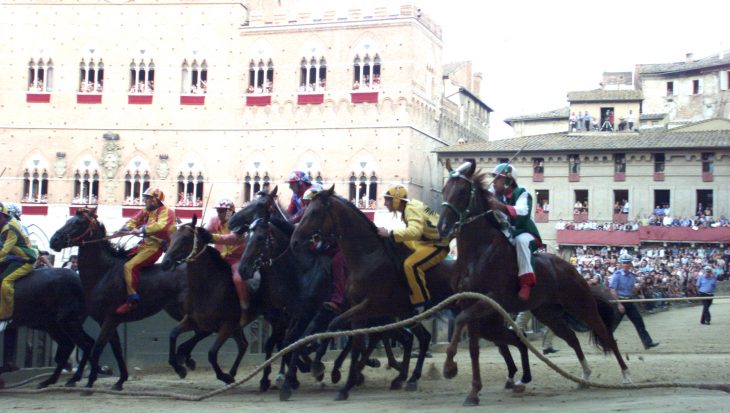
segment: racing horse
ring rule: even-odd
[[[354,329],[362,327],[370,320],[381,318],[407,318],[414,314],[408,296],[408,289],[402,270],[402,262],[409,252],[404,247],[390,243],[377,235],[377,229],[370,219],[348,201],[334,194],[334,187],[319,193],[310,203],[300,223],[293,234],[291,244],[293,249],[300,249],[314,240],[326,237],[334,237],[342,249],[351,271],[348,287],[348,297],[351,307],[331,322],[330,330],[350,323]],[[508,365],[509,377],[506,387],[510,388],[514,384],[512,378],[517,369],[507,348],[507,344],[517,346],[521,351],[523,370],[522,384],[531,381],[527,348],[512,331],[505,328],[500,318],[483,320],[485,326],[484,337],[495,342],[500,348],[500,352]],[[452,280],[453,265],[448,262],[443,263],[427,272],[427,283],[434,302],[441,301],[453,294]],[[419,353],[413,373],[407,382],[406,390],[416,390],[431,335],[418,323],[411,329],[419,341]],[[362,367],[362,337],[358,336],[354,338],[348,382],[338,391],[337,400],[345,400],[358,380],[358,369]],[[404,352],[404,370],[408,372],[409,352]],[[395,379],[391,386],[397,386]]]
[[[106,229],[96,216],[96,209],[79,208],[74,215],[59,229],[53,235],[49,244],[55,251],[74,246],[78,247],[79,275],[83,289],[88,315],[100,324],[101,329],[91,351],[89,361],[91,368],[86,387],[91,388],[98,377],[98,362],[103,349],[109,342],[120,370],[119,380],[111,387],[115,390],[123,390],[123,384],[128,378],[128,372],[116,328],[122,323],[142,320],[164,310],[175,320],[181,320],[184,314],[184,305],[187,293],[187,282],[184,265],[173,271],[163,271],[159,264],[143,269],[139,281],[140,302],[136,310],[129,314],[122,316],[115,314],[115,309],[126,300],[126,289],[123,277],[123,266],[127,258],[127,253],[114,247],[106,238]],[[201,333],[190,340],[193,344],[207,336]],[[190,366],[194,365],[193,360],[188,360]]]
[[[617,321],[615,306],[609,302],[605,295],[593,294],[586,282],[572,265],[552,254],[536,254],[533,259],[537,281],[527,302],[517,297],[518,285],[516,252],[502,231],[502,219],[489,208],[493,194],[487,189],[485,173],[475,173],[475,161],[467,162],[454,171],[447,160],[449,176],[443,190],[443,201],[438,228],[441,236],[456,236],[459,251],[455,273],[459,275],[458,291],[480,292],[491,297],[509,312],[532,311],[533,315],[573,348],[582,367],[582,378],[588,382],[591,372],[579,342],[571,327],[574,320],[590,329],[592,341],[606,354],[612,350],[621,369],[624,382],[630,383],[629,370],[621,356],[613,334]],[[495,312],[486,302],[473,300],[461,301],[462,310],[455,320],[456,324],[447,352],[444,369],[445,377],[453,377],[458,369],[454,360],[461,331],[468,325],[469,346],[472,368],[472,387],[464,405],[477,405],[479,401],[478,393],[482,387],[478,360],[479,354],[478,339],[480,331],[479,319]]]
[[[83,329],[83,323],[86,318],[86,311],[83,291],[80,280],[73,270],[61,268],[40,268],[15,282],[15,302],[11,326],[4,332],[4,363],[0,373],[17,369],[9,360],[15,360],[17,348],[17,328],[23,326],[44,331],[58,344],[54,359],[56,367],[50,377],[38,384],[37,388],[43,388],[56,383],[75,346],[79,347],[83,353],[77,371],[67,382],[65,386],[72,386],[82,378],[84,367],[89,357],[94,341]]]

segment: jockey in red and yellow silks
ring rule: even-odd
[[[228,222],[230,218],[235,211],[235,206],[232,200],[225,198],[218,201],[216,205],[217,215],[212,218],[208,223],[205,229],[212,234],[212,242],[220,253],[222,257],[231,267],[233,283],[238,297],[240,306],[243,314],[248,308],[249,299],[246,284],[242,279],[238,271],[239,263],[245,248],[245,238],[234,233],[229,229]]]
[[[10,319],[14,310],[14,284],[16,280],[31,273],[35,262],[38,256],[38,251],[34,248],[22,229],[19,221],[12,217],[6,206],[0,203],[0,268],[0,277],[2,281],[0,288],[0,320]],[[2,323],[4,327],[8,323]]]
[[[406,223],[406,228],[389,231],[384,228],[378,228],[378,234],[383,238],[392,237],[394,241],[403,243],[414,252],[405,259],[403,266],[410,291],[410,300],[417,312],[422,311],[431,299],[426,284],[425,272],[440,263],[447,256],[449,251],[448,240],[443,240],[438,233],[437,226],[439,215],[419,200],[408,199],[407,189],[401,185],[395,185],[388,189],[384,195],[386,208],[391,212],[401,212],[402,221]]]
[[[127,314],[135,309],[139,301],[140,297],[136,290],[138,285],[138,279],[142,268],[153,265],[162,254],[170,241],[170,235],[176,231],[176,221],[174,212],[164,205],[164,194],[158,187],[150,187],[143,194],[146,208],[140,211],[126,223],[116,234],[129,234],[143,236],[142,240],[129,252],[131,257],[124,265],[124,278],[127,288],[128,297],[126,302],[116,309],[116,313],[120,315]]]

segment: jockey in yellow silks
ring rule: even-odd
[[[127,314],[135,310],[140,299],[137,289],[141,269],[153,265],[162,254],[170,241],[170,235],[176,231],[176,221],[174,212],[163,204],[165,198],[162,190],[156,187],[150,187],[143,194],[145,202],[145,208],[141,210],[133,217],[127,221],[124,225],[115,235],[128,234],[142,236],[142,240],[129,252],[130,258],[124,265],[124,278],[128,294],[127,301],[116,309],[116,313],[120,315]]]
[[[389,231],[384,228],[378,228],[378,234],[382,237],[391,237],[397,242],[401,242],[414,251],[404,261],[404,269],[410,292],[410,300],[416,311],[421,311],[430,302],[430,294],[426,285],[425,272],[445,259],[449,251],[448,241],[441,238],[437,229],[439,215],[423,203],[414,199],[408,199],[407,189],[401,185],[396,185],[389,188],[384,195],[386,208],[391,212],[400,212],[405,228]]]
[[[0,320],[6,320],[12,317],[14,308],[14,284],[16,280],[30,274],[33,269],[33,265],[38,257],[38,252],[32,245],[29,239],[22,229],[18,220],[13,217],[4,204],[0,203],[0,277],[3,281],[0,285]],[[8,324],[3,323],[1,330]]]

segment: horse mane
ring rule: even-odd
[[[100,242],[101,246],[108,255],[114,258],[126,260],[128,257],[128,252],[124,247],[120,246],[116,246],[108,240],[104,241]],[[107,233],[103,223],[97,219],[98,228],[99,232],[103,236]]]
[[[377,233],[377,228],[373,221],[372,221],[354,204],[341,196],[337,195],[333,193],[331,196],[345,205],[349,209],[359,216],[366,222],[368,223],[368,226],[371,231]]]
[[[481,197],[487,200],[493,196],[491,192],[488,189],[489,183],[487,181],[489,177],[489,174],[480,170],[475,173],[472,179],[475,187]]]
[[[272,218],[268,221],[272,224],[288,238],[291,239],[293,233],[295,228],[293,224],[283,219],[276,217],[270,217]]]
[[[216,269],[223,272],[230,273],[231,267],[229,263],[224,260],[220,252],[215,248],[211,246],[206,246],[206,250],[212,261]]]

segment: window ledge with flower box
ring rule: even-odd
[[[186,94],[180,96],[180,105],[187,105],[196,106],[205,105],[205,95],[193,94]]]
[[[299,93],[298,96],[297,102],[299,105],[316,104],[322,104],[324,101],[324,93]]]
[[[26,103],[50,103],[51,93],[47,92],[28,92],[26,95]]]
[[[44,203],[22,203],[21,206],[23,215],[31,215],[44,216],[48,215],[48,204]]]
[[[182,219],[192,219],[193,215],[196,215],[199,220],[202,216],[203,208],[201,207],[175,207],[175,217]]]
[[[129,94],[128,97],[128,104],[152,104],[153,100],[153,95],[151,94]]]
[[[102,104],[102,93],[77,93],[77,104]]]
[[[271,94],[246,94],[246,106],[266,106],[271,105]]]
[[[379,91],[356,92],[352,91],[351,94],[351,103],[378,103],[378,97]]]

